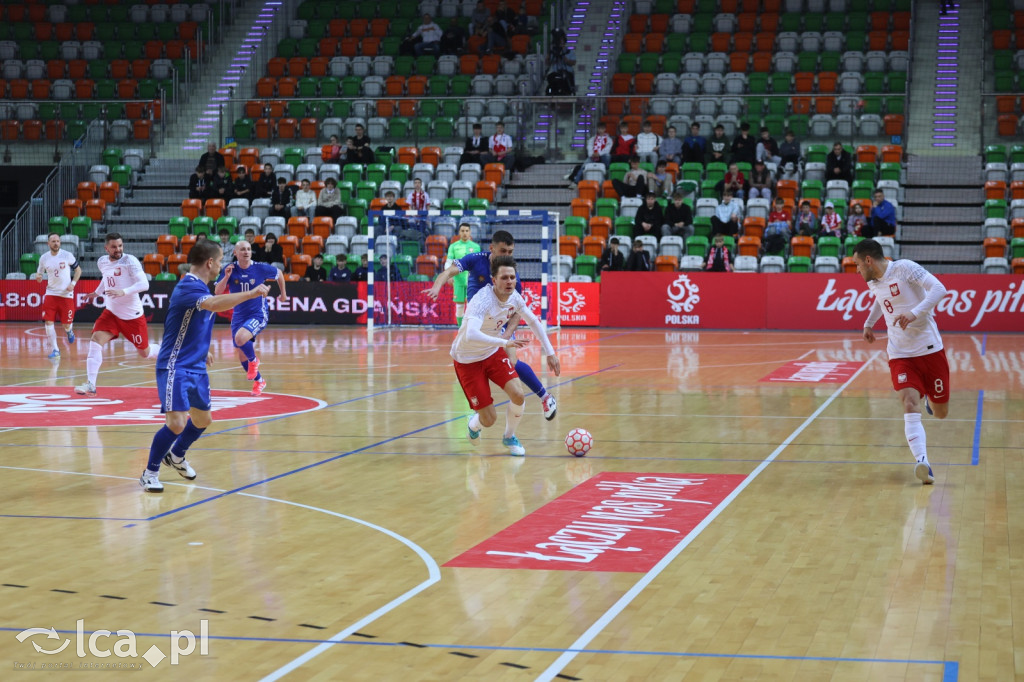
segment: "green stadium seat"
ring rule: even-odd
[[[92,219],[87,216],[79,216],[71,220],[71,233],[79,238],[80,241],[86,240],[91,238],[92,228]]]
[[[686,255],[695,255],[703,258],[707,252],[709,243],[708,237],[695,235],[686,239]]]
[[[194,219],[192,223],[192,234],[197,235],[202,234],[206,234],[208,238],[212,235],[216,234],[214,222],[212,218],[205,216],[199,216]]]
[[[811,272],[812,266],[811,258],[806,256],[791,256],[787,262],[787,268],[789,272]]]
[[[627,216],[620,216],[614,219],[614,234],[617,236],[631,236],[632,234],[634,223],[634,219]]]
[[[574,264],[575,268],[575,273],[579,275],[589,276],[592,280],[596,280],[598,273],[598,268],[599,260],[596,256],[588,255],[580,255],[576,257]]]
[[[25,253],[20,256],[20,271],[27,276],[25,277],[30,277],[36,273],[38,269],[39,259],[39,255],[35,253]]]
[[[619,202],[617,199],[609,198],[598,198],[595,207],[596,215],[610,218],[614,220],[617,217],[619,208]]]
[[[70,223],[67,217],[63,216],[53,216],[48,221],[48,232],[56,232],[62,235],[69,232]]]
[[[849,236],[844,240],[844,245],[845,253],[846,257],[853,257],[853,251],[857,244],[864,239],[863,237],[853,236]]]
[[[565,234],[568,236],[576,236],[582,243],[586,230],[586,221],[583,217],[577,216],[567,216],[564,221]]]
[[[178,216],[170,218],[168,225],[168,233],[178,238],[179,240],[189,232],[190,223],[189,218],[182,216]]]
[[[711,232],[711,218],[708,216],[694,216],[694,236],[702,236],[709,239]]]
[[[817,246],[817,254],[820,256],[826,256],[839,257],[842,244],[839,237],[823,236],[818,239]]]

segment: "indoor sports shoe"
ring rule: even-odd
[[[68,330],[66,333],[68,343],[70,344],[74,344],[76,339],[76,337],[73,330]]]
[[[555,399],[552,395],[548,394],[542,401],[543,414],[545,419],[549,421],[555,417],[557,409],[557,404]]]
[[[164,489],[163,485],[159,480],[157,472],[152,472],[148,470],[145,470],[140,478],[140,484],[145,492],[156,493],[162,493]]]
[[[928,399],[926,395],[925,400],[925,409],[928,415],[933,415],[933,411],[931,407]]]
[[[507,438],[503,438],[502,445],[508,447],[511,455],[516,456],[525,456],[525,449],[521,444],[515,435]]]
[[[479,442],[481,431],[479,430],[475,431],[467,425],[467,437],[472,445],[475,447],[479,444]]]
[[[188,480],[193,480],[197,477],[197,473],[195,471],[184,458],[177,461],[169,451],[163,458],[164,463],[176,470],[182,477]]]
[[[261,396],[267,384],[267,382],[263,379],[254,382],[251,394],[253,396]]]
[[[60,354],[59,350],[55,348],[52,351],[47,357],[52,360],[53,359],[58,359],[60,358]]]
[[[258,358],[257,358],[252,361],[250,361],[248,366],[247,373],[247,378],[252,381],[254,381],[259,373],[259,368],[260,362]]]
[[[91,382],[87,382],[75,387],[75,393],[79,395],[84,395],[90,397],[95,397],[97,393],[95,385]]]
[[[932,470],[930,466],[927,462],[920,462],[915,465],[915,476],[925,485],[930,485],[934,483],[934,478]]]

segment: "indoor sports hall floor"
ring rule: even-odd
[[[914,478],[899,403],[891,390],[882,342],[869,347],[857,334],[569,329],[551,335],[562,360],[562,377],[542,376],[559,400],[558,416],[546,423],[533,396],[519,431],[528,456],[512,459],[499,444],[505,411],[475,450],[464,437],[467,408],[447,356],[452,330],[378,330],[370,347],[364,328],[268,328],[258,343],[268,395],[251,401],[224,327],[216,327],[211,381],[228,417],[214,423],[189,454],[199,476],[193,485],[165,468],[163,495],[144,495],[137,484],[154,427],[154,368],[116,341],[108,352],[94,402],[74,398],[71,386],[84,380],[87,325],[56,366],[46,360],[39,325],[0,326],[0,667],[8,680],[19,670],[132,662],[151,678],[198,680],[1006,680],[1024,676],[1024,566],[1024,335],[945,335],[953,389],[949,419],[924,418],[937,484],[925,488]],[[602,505],[602,494],[616,499],[587,541],[586,561],[542,560],[511,567],[507,554],[568,552],[565,530]],[[169,656],[172,632],[206,628],[207,647],[152,666],[140,656],[153,648]],[[611,481],[691,481],[680,495],[619,495]],[[80,620],[85,641],[95,630],[131,630],[138,656],[98,656],[129,637],[95,635],[96,651],[75,634]],[[597,443],[586,458],[569,457],[561,440],[575,426],[591,430]],[[541,367],[536,343],[523,356]]]

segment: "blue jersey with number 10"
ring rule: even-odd
[[[459,267],[460,271],[468,273],[467,286],[467,302],[471,300],[479,290],[492,282],[490,271],[490,251],[469,254],[453,262]],[[516,280],[516,291],[522,294],[522,285],[517,271]]]
[[[252,262],[248,268],[243,268],[236,262],[228,279],[228,293],[238,293],[248,291],[262,284],[267,280],[276,279],[279,271],[272,265],[265,263]],[[260,296],[243,302],[235,306],[232,318],[232,327],[234,328],[253,318],[267,322],[269,306],[265,297]],[[222,280],[224,276],[223,271],[218,281]]]

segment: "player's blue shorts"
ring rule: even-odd
[[[236,334],[238,330],[244,328],[250,332],[254,339],[267,325],[267,320],[256,318],[250,318],[236,322],[235,318],[232,318],[232,322],[231,326],[232,336]]]
[[[180,371],[170,372],[165,369],[158,369],[156,374],[158,391],[161,404],[161,414],[171,411],[180,412],[187,412],[191,407],[208,412],[211,408],[211,397],[208,373],[202,372]]]

